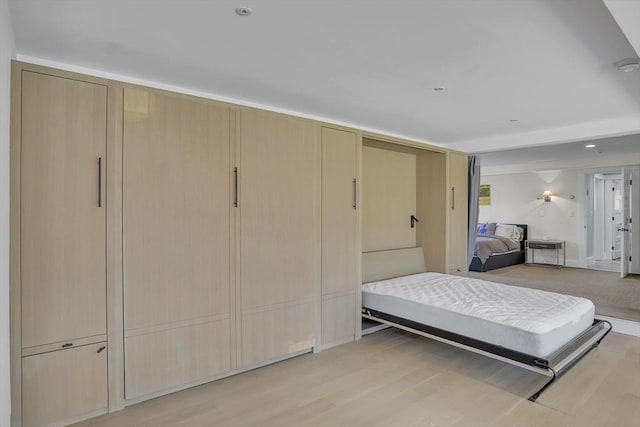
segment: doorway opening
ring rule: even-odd
[[[637,214],[639,201],[637,179],[635,188],[632,188],[633,178],[638,176],[638,167],[609,169],[604,171],[590,172],[584,175],[584,183],[586,190],[584,199],[586,258],[583,265],[589,269],[614,272],[619,272],[623,278],[629,273],[638,273],[638,263],[637,254],[639,245],[637,241],[638,229],[633,230],[632,217]]]
[[[620,271],[621,258],[621,232],[617,230],[621,228],[622,207],[621,200],[621,187],[622,175],[618,173],[594,173],[588,175],[590,191],[586,191],[593,196],[591,201],[592,219],[588,225],[587,234],[588,247],[587,256],[587,268],[615,272]]]

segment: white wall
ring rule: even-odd
[[[10,358],[9,287],[9,192],[10,136],[9,129],[10,107],[10,92],[11,60],[15,55],[14,41],[9,9],[8,0],[0,0],[0,426],[10,426]]]
[[[479,222],[496,222],[528,224],[528,235],[530,239],[538,239],[545,238],[566,241],[567,266],[577,266],[578,262],[577,208],[579,203],[584,203],[581,199],[582,195],[578,194],[578,173],[572,170],[562,171],[551,171],[482,176],[481,184],[491,184],[491,206],[480,206],[479,217]],[[553,197],[551,203],[536,199],[546,190],[550,190],[554,194],[561,195]],[[536,251],[536,260],[543,256],[547,262],[555,259],[555,255],[551,253]],[[569,195],[575,195],[576,199],[570,200]]]

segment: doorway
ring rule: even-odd
[[[621,227],[620,219],[622,215],[621,196],[621,185],[622,175],[610,173],[593,173],[586,176],[589,183],[587,194],[593,194],[592,200],[588,202],[591,206],[587,206],[587,211],[591,210],[592,221],[588,223],[587,235],[588,247],[592,249],[587,255],[587,268],[615,272],[620,271],[621,265],[620,255],[621,249],[621,232],[616,231]]]
[[[596,270],[618,272],[624,277],[628,273],[640,274],[640,269],[637,255],[640,244],[638,237],[638,226],[634,231],[632,218],[640,211],[639,207],[640,199],[638,181],[639,167],[628,167],[585,173],[583,182],[585,190],[584,205],[584,225],[586,249],[584,267]]]

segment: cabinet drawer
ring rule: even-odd
[[[529,249],[554,249],[561,248],[561,244],[560,243],[550,242],[529,242],[528,245]]]
[[[23,427],[32,427],[69,424],[107,412],[108,397],[107,380],[107,343],[103,342],[84,346],[23,357],[22,363],[23,413]]]

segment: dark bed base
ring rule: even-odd
[[[383,323],[449,344],[540,373],[551,378],[538,390],[527,399],[534,403],[542,392],[592,350],[597,347],[600,343],[612,329],[612,325],[607,321],[596,319],[590,328],[545,359],[465,336],[371,309],[362,307],[362,317]]]
[[[524,230],[523,238],[520,244],[520,251],[501,254],[495,254],[490,256],[484,264],[483,264],[479,258],[474,256],[469,267],[469,271],[481,272],[485,272],[513,265],[521,264],[525,264],[525,243],[528,238],[528,224],[509,224],[512,225],[516,225]]]
[[[517,264],[525,264],[525,252],[521,251],[508,253],[490,256],[484,264],[483,264],[478,257],[474,257],[469,267],[469,271],[481,272],[485,272]]]

